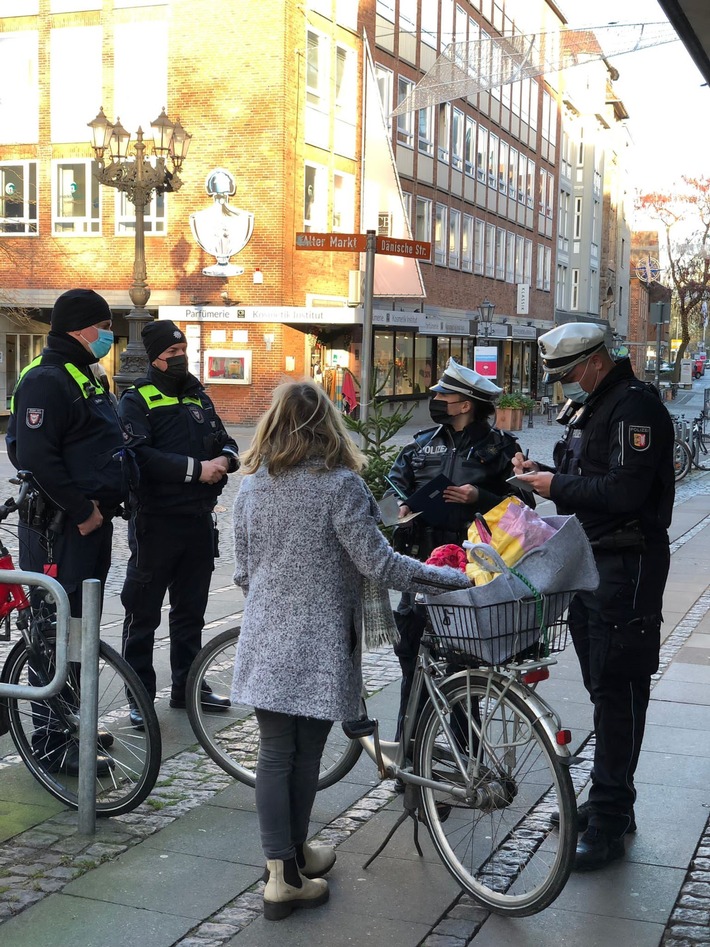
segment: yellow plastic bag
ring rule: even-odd
[[[541,545],[555,533],[555,529],[547,523],[531,508],[515,497],[507,497],[485,514],[485,521],[490,531],[490,538],[486,539],[484,530],[479,529],[478,520],[471,524],[468,533],[469,541],[475,543],[488,542],[508,566],[512,566],[520,560],[524,554]],[[468,553],[469,563],[466,567],[467,576],[477,587],[494,579],[497,573],[486,571],[473,561]]]

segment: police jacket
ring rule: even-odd
[[[412,443],[403,448],[390,471],[389,479],[406,497],[442,473],[457,486],[468,484],[476,485],[480,494],[476,504],[446,503],[447,519],[436,527],[456,534],[456,541],[461,542],[466,536],[468,527],[477,512],[484,513],[513,492],[505,479],[513,474],[511,459],[520,449],[518,442],[510,433],[493,428],[486,422],[476,421],[457,433],[448,423],[416,433]],[[395,490],[388,490],[387,494],[395,494]]]
[[[633,373],[629,359],[622,359],[604,378],[572,420],[554,450],[555,474],[551,484],[551,497],[561,514],[576,514],[589,538],[593,541],[623,529],[637,521],[646,540],[666,542],[674,502],[673,427],[669,414],[653,387],[637,379]]]
[[[238,449],[236,443],[227,433],[211,401],[198,379],[189,374],[183,379],[172,378],[151,366],[146,377],[136,380],[135,385],[124,392],[119,403],[119,413],[127,432],[136,438],[135,450],[140,473],[137,496],[138,508],[147,513],[173,512],[184,515],[197,514],[211,511],[226,482],[226,476],[217,484],[200,483],[201,462],[225,455],[230,459],[230,472],[238,468]]]
[[[97,500],[106,517],[122,502],[124,491],[121,460],[125,441],[116,411],[104,389],[98,385],[89,366],[96,358],[77,341],[64,333],[49,332],[46,349],[22,373],[15,389],[6,439],[9,457],[16,468],[31,470],[39,487],[53,505],[66,512],[69,521],[78,524],[89,518],[93,511],[92,500]]]

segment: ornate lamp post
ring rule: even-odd
[[[490,331],[490,327],[493,319],[493,315],[495,308],[495,304],[489,301],[487,296],[478,308],[479,318],[479,324],[483,331],[483,338],[488,339]]]
[[[120,391],[126,388],[148,368],[141,336],[142,327],[153,318],[145,308],[151,293],[146,278],[144,208],[151,203],[154,192],[176,191],[183,185],[178,173],[187,155],[191,137],[178,121],[171,123],[163,108],[160,116],[150,125],[153,130],[153,156],[147,157],[142,128],[137,129],[133,158],[128,154],[131,135],[120,125],[120,119],[114,124],[108,121],[102,107],[95,119],[88,123],[92,134],[92,144],[98,165],[95,175],[100,183],[124,192],[135,208],[135,246],[132,283],[129,294],[134,307],[127,317],[129,328],[129,342],[121,357],[120,373],[114,377]],[[110,163],[106,164],[104,155],[107,150],[110,155]],[[172,170],[166,165],[169,158]]]

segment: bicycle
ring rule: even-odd
[[[99,642],[98,712],[97,765],[96,788],[96,816],[115,816],[131,811],[145,799],[155,785],[161,761],[161,735],[153,703],[136,674],[120,655],[105,643]],[[78,808],[78,750],[80,738],[80,664],[70,659],[66,684],[57,695],[42,701],[8,697],[0,698],[0,736],[9,733],[21,758],[35,779],[52,795],[71,808]],[[0,682],[18,685],[47,685],[53,676],[56,629],[54,609],[48,594],[35,590],[28,596],[22,586],[2,583],[0,587],[0,616],[6,625],[0,640],[10,641],[11,635],[11,612],[16,611],[16,627],[22,638],[11,648],[0,673]],[[20,485],[19,495],[0,504],[0,523],[15,511],[22,510],[27,522],[33,521],[31,511],[39,495],[28,472],[21,470],[11,483]],[[144,729],[139,731],[130,726],[129,705],[135,705],[143,716]],[[10,552],[0,539],[0,569],[15,570]]]
[[[376,764],[381,779],[402,779],[405,811],[368,864],[381,852],[398,826],[408,817],[414,818],[415,842],[419,854],[416,811],[420,810],[442,862],[464,890],[491,911],[509,916],[524,916],[539,912],[558,897],[571,871],[577,839],[576,801],[570,775],[569,732],[562,729],[559,716],[535,691],[536,683],[549,677],[551,654],[566,647],[567,627],[564,614],[573,592],[484,606],[426,603],[429,624],[422,643],[399,743],[380,741],[377,721],[366,718],[342,724],[346,742],[333,726],[333,743],[321,773],[320,789],[331,784],[351,770],[363,749]],[[202,711],[199,694],[207,674],[231,681],[239,629],[235,627],[210,642],[195,659],[187,685],[187,708],[198,740],[214,761],[241,781],[253,787],[259,730],[250,707],[234,707],[234,718],[226,728]],[[429,697],[420,715],[416,713],[423,687]],[[486,627],[489,636],[483,643],[470,635]],[[559,832],[549,822],[554,809],[560,814]],[[451,662],[464,669],[449,674]]]
[[[675,438],[673,448],[674,474],[675,482],[679,482],[687,475],[691,468],[693,463],[693,457],[690,449],[685,441]]]
[[[705,433],[705,415],[702,413],[693,419],[692,424],[690,444],[693,465],[698,469],[703,470],[709,469],[708,465],[702,459],[708,454],[708,446],[710,443],[710,434]]]

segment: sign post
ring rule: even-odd
[[[376,247],[376,232],[368,229],[366,237],[366,256],[364,290],[363,328],[361,363],[360,413],[359,418],[363,425],[367,423],[369,416],[372,382],[371,378],[373,321],[374,275]],[[361,447],[366,447],[366,438],[364,433],[361,437]]]
[[[653,316],[652,321],[656,326],[656,337],[657,335],[656,349],[655,372],[654,381],[656,389],[660,391],[660,373],[661,347],[662,325],[669,321],[669,303],[660,301],[652,304],[651,308]]]

